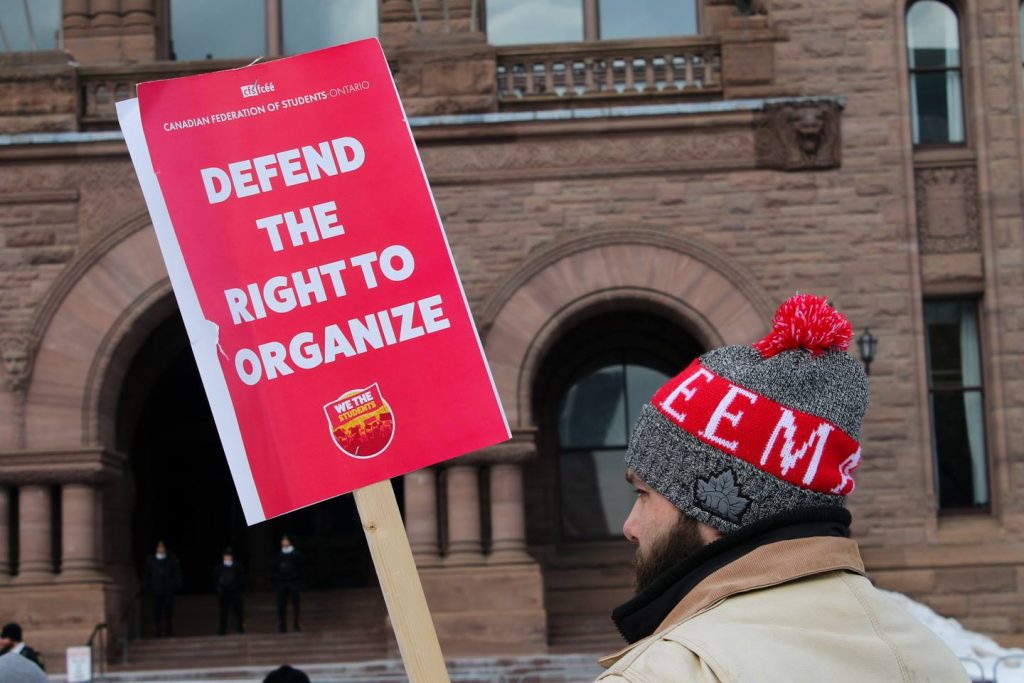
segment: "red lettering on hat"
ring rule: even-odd
[[[687,369],[661,387],[652,399],[652,403],[662,414],[683,431],[729,456],[737,457],[769,474],[799,487],[831,495],[846,495],[854,490],[853,471],[861,462],[860,444],[835,425],[817,416],[799,411],[726,380],[694,361]],[[739,411],[734,406],[741,397],[749,404]]]

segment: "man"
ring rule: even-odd
[[[968,682],[964,668],[939,639],[869,583],[856,543],[849,538],[850,515],[845,508],[845,496],[854,490],[853,471],[860,461],[859,432],[868,400],[868,383],[860,364],[845,352],[853,335],[849,322],[822,298],[799,296],[785,302],[776,315],[773,332],[752,346],[718,348],[705,354],[661,388],[641,411],[626,454],[627,475],[638,496],[622,530],[636,544],[637,596],[613,611],[613,619],[630,646],[601,662],[608,669],[598,681],[671,681],[712,683],[809,683]]]
[[[154,554],[147,558],[143,580],[143,592],[152,598],[154,630],[156,638],[165,635],[173,636],[173,605],[175,593],[181,588],[182,582],[180,564],[176,556],[169,554],[164,541],[158,541]]]
[[[295,632],[301,632],[300,621],[300,593],[303,575],[303,568],[302,557],[298,550],[293,546],[288,535],[283,535],[280,542],[280,550],[275,556],[272,566],[272,582],[276,595],[278,622],[278,631],[284,634],[287,630],[287,603],[291,600],[293,612],[293,624]]]
[[[0,680],[4,683],[45,683],[49,680],[45,673],[37,666],[28,661],[25,657],[10,652],[0,656]]]
[[[268,674],[262,683],[310,683],[309,677],[301,670],[292,667],[288,665],[283,665]]]
[[[243,616],[243,595],[245,587],[245,576],[243,566],[234,559],[232,549],[229,547],[224,550],[221,562],[216,565],[214,573],[214,582],[219,604],[219,620],[218,635],[225,635],[227,631],[229,610],[234,614],[238,634],[244,633]]]
[[[42,670],[46,670],[41,655],[35,650],[22,642],[23,634],[22,630],[19,624],[12,622],[5,624],[0,632],[0,654],[12,653],[17,654],[38,666]]]

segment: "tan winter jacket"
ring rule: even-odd
[[[952,652],[930,631],[874,587],[866,577],[856,542],[846,538],[817,537],[777,542],[762,546],[711,574],[684,597],[652,635],[600,661],[608,670],[596,680],[604,682],[663,683],[673,682],[698,683],[968,683],[969,677]]]

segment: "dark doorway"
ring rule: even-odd
[[[139,351],[126,374],[118,410],[118,435],[120,447],[129,454],[135,493],[132,517],[132,555],[140,578],[145,559],[160,539],[181,559],[184,594],[213,593],[212,572],[226,546],[231,546],[237,559],[248,568],[250,592],[270,591],[270,563],[284,532],[305,556],[306,588],[312,590],[371,585],[376,579],[352,496],[344,495],[250,528],[246,526],[181,318],[176,314],[156,328]],[[401,501],[401,480],[395,482],[397,495]]]

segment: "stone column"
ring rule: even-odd
[[[511,440],[483,450],[474,455],[482,462],[490,464],[490,491],[491,551],[487,562],[494,564],[512,564],[532,561],[526,550],[525,504],[523,494],[522,463],[536,456],[535,429],[522,429],[514,432]]]
[[[63,5],[63,23],[65,31],[73,31],[81,29],[87,29],[89,25],[89,19],[90,5],[89,0],[64,0]]]
[[[530,560],[526,550],[526,535],[521,464],[517,462],[496,463],[490,467],[490,481],[492,546],[488,561],[497,564],[517,563]]]
[[[62,486],[62,556],[60,580],[71,581],[86,579],[93,579],[98,577],[96,533],[96,490],[91,483],[69,483]]]
[[[449,553],[445,563],[452,565],[470,565],[483,563],[480,504],[477,466],[460,464],[448,468],[447,475],[448,543]]]
[[[124,26],[129,27],[139,26],[144,27],[152,27],[155,21],[153,0],[122,0],[121,5],[121,9],[123,17],[122,21]]]
[[[9,522],[9,511],[10,501],[8,488],[0,485],[0,584],[4,584],[9,582],[11,577],[11,572],[9,552],[10,535]]]
[[[52,513],[50,488],[45,485],[25,485],[19,489],[19,545],[20,553],[17,581],[28,583],[50,582],[54,578],[52,558]]]
[[[421,567],[440,565],[440,556],[438,542],[438,523],[436,489],[436,471],[432,468],[426,468],[404,475],[404,490],[405,524],[412,552],[417,565]]]
[[[120,0],[91,0],[91,28],[114,28],[120,26],[121,22],[120,5]]]

